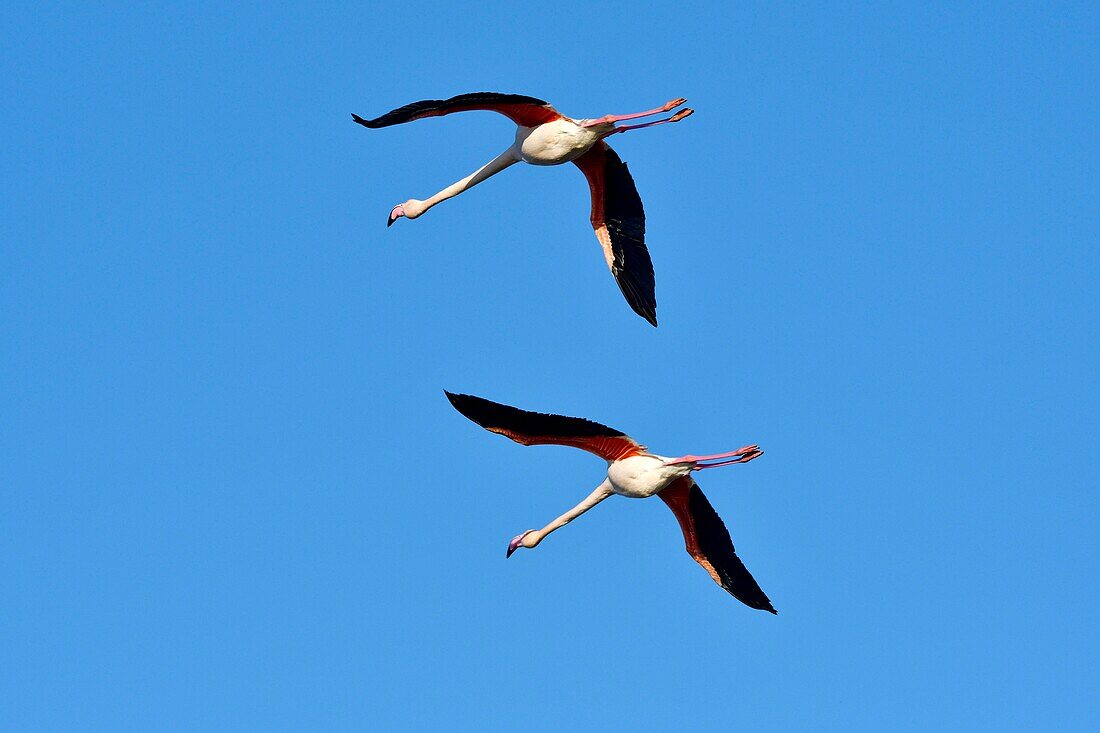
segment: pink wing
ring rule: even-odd
[[[591,198],[591,224],[604,251],[605,259],[623,294],[631,308],[653,325],[657,327],[654,271],[645,242],[645,216],[642,202],[627,167],[607,144],[601,141],[574,162],[584,174],[590,186]]]
[[[576,447],[599,456],[605,460],[612,461],[644,453],[646,448],[628,436],[614,429],[586,419],[539,413],[522,410],[474,396],[445,392],[452,405],[467,418],[488,430],[502,435],[523,445],[554,444]]]
[[[675,514],[684,535],[687,552],[708,572],[717,584],[743,603],[752,608],[777,613],[768,598],[736,554],[731,538],[723,522],[692,478],[686,475],[676,480],[658,494]]]

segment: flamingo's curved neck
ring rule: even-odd
[[[537,546],[545,537],[595,506],[613,493],[609,480],[605,479],[592,493],[576,506],[555,519],[544,527],[528,535],[531,540],[531,544],[523,543],[529,547]]]
[[[422,213],[436,204],[453,197],[463,192],[512,165],[520,160],[514,148],[510,148],[468,176],[447,187],[423,202]]]

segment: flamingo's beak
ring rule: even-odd
[[[522,544],[523,538],[533,530],[529,530],[513,538],[509,543],[506,554],[506,558],[510,557]]]
[[[403,205],[399,204],[392,209],[388,217],[387,227],[389,227],[399,218],[405,216]]]

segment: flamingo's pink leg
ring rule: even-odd
[[[725,458],[736,456],[741,456],[759,450],[759,446],[754,444],[742,447],[736,450],[718,454],[708,455],[686,455],[682,457],[674,459],[669,462],[695,462]]]
[[[757,450],[757,451],[729,460],[703,464],[698,464],[695,469],[699,470],[740,463],[746,463],[762,455],[762,451]]]
[[[586,121],[582,123],[582,127],[589,127],[601,124],[609,124],[619,121],[639,118],[669,111],[685,103],[686,98],[678,98],[667,103],[661,107],[642,112],[624,115],[606,115],[600,118]]]
[[[632,125],[615,128],[604,135],[604,137],[618,133],[645,128],[667,123],[677,122],[692,114],[695,110],[688,108],[678,112],[671,117],[666,119],[637,125]]]

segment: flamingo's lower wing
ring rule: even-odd
[[[485,110],[494,111],[505,115],[518,125],[532,127],[561,118],[560,114],[548,103],[537,98],[521,95],[490,92],[477,92],[457,96],[444,100],[425,100],[412,103],[391,111],[377,118],[368,120],[353,114],[354,121],[369,128],[380,128],[429,117],[440,116],[463,111]]]
[[[722,587],[741,602],[752,608],[777,613],[768,598],[736,554],[731,538],[724,524],[696,483],[689,475],[676,480],[657,495],[673,510],[683,532],[687,551],[711,576]]]
[[[486,429],[504,436],[523,445],[554,444],[576,447],[595,454],[608,461],[616,460],[644,452],[645,448],[623,433],[607,426],[586,419],[526,411],[474,396],[445,392],[452,405],[467,418]]]
[[[584,174],[590,186],[591,198],[591,223],[604,252],[607,263],[631,309],[657,327],[654,270],[645,242],[645,217],[643,205],[627,166],[607,144],[601,141],[574,162]]]

